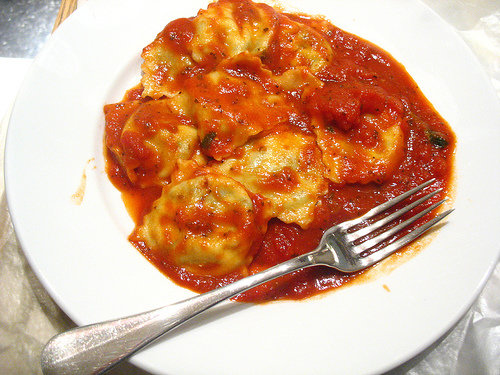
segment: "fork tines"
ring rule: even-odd
[[[341,224],[342,229],[347,232],[344,236],[345,240],[353,245],[353,253],[360,254],[380,244],[384,241],[394,236],[399,232],[441,205],[446,201],[446,198],[435,203],[398,224],[393,226],[372,238],[368,239],[363,242],[359,241],[364,237],[387,225],[404,214],[425,202],[443,190],[440,188],[432,191],[420,198],[390,214],[360,229],[350,232],[355,227],[360,223],[365,222],[386,211],[397,204],[425,188],[433,183],[436,179],[432,179],[372,209],[362,216],[356,219]],[[435,217],[414,229],[409,233],[394,241],[372,255],[378,259],[387,256],[417,238],[453,211],[453,208],[439,214]],[[366,258],[370,258],[369,254]]]

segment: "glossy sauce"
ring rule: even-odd
[[[340,222],[357,217],[377,205],[431,178],[437,178],[433,186],[445,189],[430,201],[429,205],[446,196],[450,190],[455,142],[454,133],[422,94],[405,69],[386,52],[370,43],[330,25],[325,31],[324,20],[298,15],[288,15],[293,20],[313,27],[328,40],[336,56],[320,78],[326,85],[304,103],[294,92],[286,94],[290,105],[299,109],[295,118],[289,122],[301,132],[311,134],[310,113],[324,111],[340,130],[350,133],[355,142],[371,147],[379,140],[369,134],[351,129],[351,124],[356,123],[356,118],[367,113],[377,113],[382,106],[401,115],[404,120],[402,127],[406,146],[405,152],[399,165],[388,179],[380,183],[329,184],[328,193],[317,203],[314,222],[308,229],[302,229],[297,225],[284,223],[276,219],[272,219],[262,240],[254,244],[255,257],[244,274],[237,272],[219,277],[194,275],[155,256],[143,243],[133,243],[156,267],[178,284],[197,292],[205,292],[314,249],[326,229]],[[357,274],[347,274],[325,267],[314,267],[302,270],[270,282],[242,295],[237,299],[248,301],[265,301],[279,299],[302,299],[342,285],[357,277]],[[122,193],[125,204],[135,222],[139,224],[161,192],[159,187],[141,189],[130,182],[110,151],[107,151],[108,177]],[[108,145],[113,143],[123,127],[123,123],[139,101],[144,101],[140,85],[127,93],[122,104],[105,106],[107,123],[106,134]],[[190,19],[181,19],[170,23],[160,35],[182,53],[186,42],[192,38],[193,29]],[[295,175],[286,172],[262,183],[263,187],[286,191],[294,184]],[[262,59],[273,72],[281,72],[287,64],[286,59],[274,59],[272,49],[280,49],[280,41],[276,39]],[[243,6],[240,16],[243,20],[253,16]],[[250,70],[246,67],[239,72],[248,75]],[[233,73],[238,75],[238,66],[232,66]],[[195,76],[195,68],[187,75]],[[352,165],[352,173],[356,173],[356,166]]]

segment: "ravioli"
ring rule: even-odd
[[[188,159],[195,153],[199,146],[197,131],[188,118],[173,114],[169,100],[159,100],[137,104],[137,109],[133,112],[125,123],[117,142],[112,149],[117,159],[125,170],[131,182],[142,187],[167,184],[177,159]]]
[[[142,66],[143,73],[142,82],[145,89],[143,94],[155,98],[163,96],[171,97],[177,93],[182,75],[188,76],[199,71],[200,66],[214,66],[219,62],[226,58],[235,56],[243,52],[257,54],[266,49],[273,34],[276,14],[272,8],[264,4],[254,4],[248,1],[235,2],[223,0],[217,3],[210,4],[206,10],[201,10],[196,17],[189,19],[181,19],[170,22],[151,44],[144,48],[142,55],[144,62]]]
[[[315,75],[321,72],[326,68],[333,57],[333,52],[331,47],[325,37],[308,25],[294,20],[286,15],[281,15],[272,40],[267,50],[263,51],[261,58],[264,64],[272,69],[277,74],[296,67],[302,67],[307,68],[310,73]]]
[[[208,6],[206,10],[201,10],[196,17],[189,19],[185,18],[176,20],[168,24],[152,43],[145,47],[142,54],[144,61],[142,65],[143,75],[144,96],[155,98],[175,96],[182,87],[182,80],[213,69],[223,60],[245,53],[259,57],[274,73],[279,74],[295,67],[307,67],[312,75],[321,72],[332,58],[332,49],[323,36],[311,27],[295,21],[265,4],[242,1],[221,0]]]
[[[325,194],[328,189],[328,184],[323,175],[324,167],[322,163],[320,151],[316,145],[314,137],[295,132],[286,131],[269,134],[253,140],[242,146],[238,153],[239,157],[226,159],[221,165],[213,167],[218,171],[239,181],[249,190],[263,196],[268,203],[266,209],[271,217],[276,217],[286,223],[296,223],[305,228],[313,221],[315,208],[319,197]]]
[[[284,95],[280,95],[281,89],[279,84],[273,80],[272,72],[263,68],[261,60],[246,53],[242,53],[234,58],[228,59],[221,63],[216,70],[186,82],[186,91],[193,99],[194,118],[197,123],[201,146],[206,154],[218,160],[229,157],[237,147],[245,144],[250,137],[256,135],[265,130],[274,128],[280,124],[288,122],[291,113],[296,112]]]
[[[252,259],[252,243],[262,235],[262,229],[258,224],[257,210],[250,196],[240,183],[226,176],[210,173],[173,183],[165,187],[160,198],[154,202],[152,209],[144,218],[143,222],[136,230],[136,238],[143,242],[156,254],[176,265],[197,274],[219,275],[234,271],[249,264]]]
[[[327,169],[325,176],[335,183],[341,184],[350,183],[363,183],[376,182],[381,183],[388,178],[404,157],[405,144],[403,128],[405,126],[402,114],[402,104],[379,89],[366,88],[360,89],[356,86],[349,88],[347,84],[330,83],[323,88],[315,91],[311,98],[312,104],[310,108],[312,115],[312,122],[318,145],[322,151],[323,161]]]

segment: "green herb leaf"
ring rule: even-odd
[[[429,140],[432,145],[438,148],[442,149],[447,147],[449,142],[445,139],[443,135],[437,131],[429,130],[428,133]]]
[[[209,148],[212,142],[215,138],[216,137],[216,133],[214,132],[211,132],[207,133],[201,142],[201,147],[202,149],[206,149]]]

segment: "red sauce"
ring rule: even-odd
[[[330,43],[335,57],[320,78],[325,82],[324,87],[311,96],[307,103],[302,103],[299,96],[289,95],[288,99],[294,107],[300,109],[288,123],[300,131],[311,135],[310,114],[314,112],[324,113],[336,128],[349,134],[354,141],[370,147],[378,142],[377,138],[355,127],[360,116],[367,113],[378,113],[383,107],[401,115],[404,120],[403,129],[406,147],[402,160],[389,178],[380,183],[359,183],[339,185],[330,182],[328,193],[320,199],[316,208],[314,221],[308,229],[301,229],[298,225],[285,223],[273,218],[262,240],[254,244],[255,257],[248,268],[249,274],[254,273],[314,249],[326,229],[340,222],[357,217],[377,205],[431,178],[437,178],[432,187],[443,187],[443,191],[431,200],[431,204],[444,197],[450,190],[455,143],[455,137],[449,126],[426,99],[405,69],[386,52],[372,44],[331,25],[326,28],[324,21],[300,15],[287,15],[291,19],[311,26]],[[270,282],[246,293],[237,299],[248,301],[265,301],[277,299],[302,299],[342,285],[357,277],[357,274],[347,274],[325,267],[315,267],[302,270]],[[142,189],[132,184],[112,154],[108,152],[108,174],[111,180],[123,193],[124,200],[135,222],[139,224],[161,191],[158,187]],[[136,243],[137,248],[159,269],[178,284],[197,292],[204,292],[234,281],[244,276],[239,272],[216,277],[194,275],[157,257],[142,243]],[[127,116],[134,109],[142,91],[139,87],[129,91],[121,104],[106,106],[106,145],[111,145],[117,140]],[[182,19],[170,23],[160,36],[182,53],[185,44],[193,35],[191,19]],[[280,40],[273,40],[269,49],[260,57],[275,72],[282,71],[289,62],[284,59],[276,59],[273,51],[281,48]],[[262,183],[267,188],[279,185],[277,189],[286,190],[296,182],[292,173],[284,173]],[[243,20],[256,17],[252,9],[241,3],[239,17]],[[248,75],[251,69],[231,66],[232,75]]]

